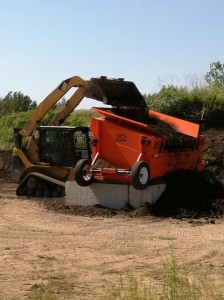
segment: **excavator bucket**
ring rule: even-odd
[[[102,76],[99,78],[91,78],[89,82],[89,86],[86,91],[85,96],[102,102],[116,108],[131,108],[146,109],[147,106],[143,97],[133,82],[127,81],[122,80],[124,79],[109,79],[106,77]]]

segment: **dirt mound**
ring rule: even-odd
[[[12,158],[12,151],[10,150],[4,150],[0,149],[0,180],[3,181],[11,181],[11,176]]]
[[[149,207],[149,212],[156,216],[180,218],[204,218],[208,217],[217,218],[224,216],[224,186],[217,180],[213,174],[207,171],[200,173],[188,171],[178,172],[166,176],[167,185],[167,189],[157,202],[153,206]]]
[[[0,148],[0,170],[9,170],[11,169],[12,161],[12,150],[1,150]]]
[[[168,124],[154,117],[150,117],[149,119],[148,117],[148,123],[155,131],[159,133],[161,137],[163,137],[165,141],[165,145],[164,149],[182,149],[190,148],[191,149],[195,149],[197,145],[197,139],[186,135],[176,131]]]
[[[216,179],[222,183],[224,186],[224,129],[222,128],[217,129],[211,128],[205,132],[206,139],[204,153],[204,158],[206,162],[206,165],[205,170],[209,172],[214,175]]]

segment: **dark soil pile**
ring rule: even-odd
[[[176,131],[168,124],[154,117],[149,117],[148,120],[148,125],[150,125],[160,136],[164,138],[165,142],[165,149],[170,149],[168,150],[175,149],[179,149],[183,148],[184,149],[188,148],[192,149],[197,147],[197,139],[187,135],[181,133]]]
[[[0,149],[0,170],[8,170],[10,169],[11,171],[12,161],[12,150],[4,150]]]
[[[180,171],[166,176],[167,187],[165,192],[155,204],[148,208],[148,211],[155,216],[163,217],[184,218],[204,218],[208,217],[217,218],[224,216],[224,187],[221,182],[219,182],[211,172],[206,171],[202,173],[187,171]]]
[[[167,186],[166,190],[157,202],[152,206],[147,208],[147,211],[154,216],[164,217],[185,218],[224,218],[224,128],[209,128],[204,133],[206,137],[204,156],[206,163],[205,169],[203,173],[191,172],[179,172],[166,175]]]
[[[223,183],[224,186],[224,129],[221,128],[217,129],[211,128],[205,131],[205,133],[206,139],[204,153],[204,158],[206,162],[206,167],[205,169],[214,175],[216,179]]]

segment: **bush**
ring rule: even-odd
[[[205,117],[210,120],[210,115],[215,111],[220,110],[224,110],[224,87],[211,86],[207,86],[195,87],[191,90],[186,87],[178,87],[171,85],[169,86],[163,86],[161,90],[157,93],[150,95],[143,95],[149,108],[150,109],[170,115],[175,116],[186,118],[201,118]]]

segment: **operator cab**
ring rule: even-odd
[[[90,132],[88,127],[82,126],[73,127],[61,126],[41,126],[37,128],[39,136],[38,141],[39,156],[41,161],[49,164],[53,166],[60,166],[73,167],[76,165],[77,161],[83,158],[87,159],[91,159],[90,136]]]

